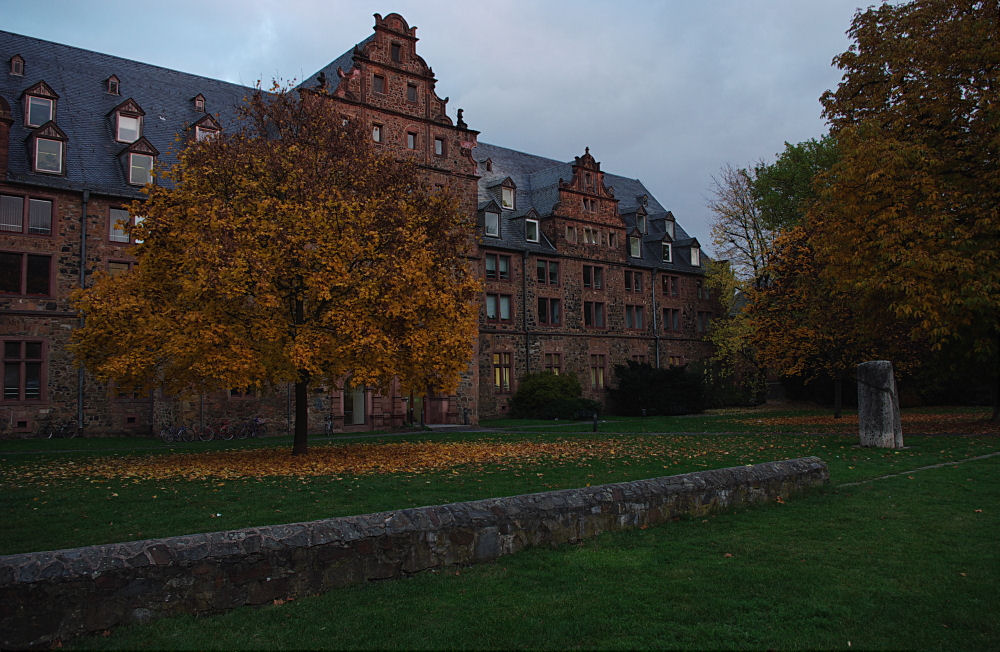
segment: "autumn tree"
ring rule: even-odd
[[[344,122],[328,97],[313,91],[255,92],[241,109],[237,127],[209,140],[189,143],[177,153],[177,163],[161,175],[167,182],[146,187],[147,199],[129,210],[146,218],[135,230],[137,267],[118,277],[105,276],[76,297],[76,307],[86,316],[86,325],[74,333],[74,354],[99,377],[127,387],[161,386],[172,393],[293,383],[295,391],[295,455],[307,452],[307,400],[310,384],[350,382],[385,388],[397,378],[405,389],[453,391],[470,358],[475,332],[477,282],[463,259],[472,225],[453,198],[422,183],[412,162],[400,161],[376,149],[358,129]]]
[[[913,338],[928,338],[938,346],[960,343],[972,359],[990,359],[994,379],[1000,387],[1000,118],[1000,8],[995,0],[919,0],[905,4],[883,4],[856,14],[849,32],[854,44],[833,61],[845,73],[836,91],[828,91],[821,99],[841,156],[824,177],[820,200],[808,217],[816,260],[827,279],[860,296],[880,296],[885,311],[908,321]],[[1000,419],[1000,388],[994,402],[994,420]]]

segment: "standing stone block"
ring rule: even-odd
[[[857,369],[858,405],[860,445],[867,447],[894,448],[903,448],[903,441],[898,400],[892,365],[890,361],[879,360],[862,363]]]

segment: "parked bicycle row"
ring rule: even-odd
[[[245,421],[235,422],[223,421],[216,426],[196,424],[192,425],[184,424],[173,426],[164,426],[159,433],[160,438],[167,443],[200,441],[241,439],[262,437],[267,435],[265,420],[256,416]]]

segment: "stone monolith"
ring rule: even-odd
[[[892,365],[890,361],[880,360],[861,363],[857,369],[858,408],[860,445],[867,447],[894,448],[903,448],[903,440],[898,400]]]

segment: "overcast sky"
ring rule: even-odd
[[[772,161],[786,141],[796,143],[826,132],[818,99],[824,90],[835,88],[841,76],[830,60],[850,45],[846,33],[856,8],[872,3],[855,0],[490,0],[393,0],[387,4],[357,0],[168,0],[156,3],[113,0],[0,0],[0,29],[251,86],[259,79],[302,80],[372,33],[373,13],[399,12],[418,31],[417,51],[436,72],[438,96],[450,97],[449,116],[463,107],[465,119],[484,141],[564,161],[581,154],[587,145],[605,171],[641,179],[654,195],[710,251],[710,215],[706,207],[714,176],[726,162],[740,167],[759,159]]]

